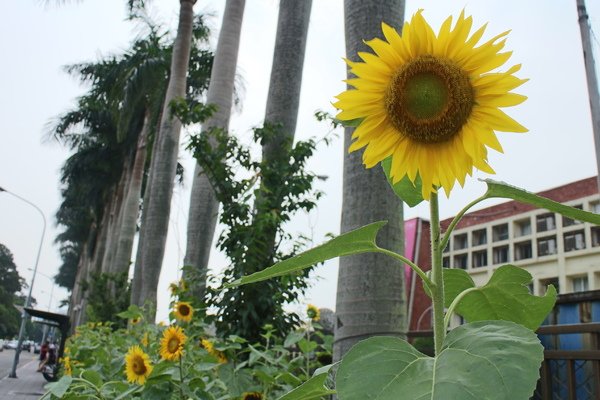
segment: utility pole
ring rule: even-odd
[[[592,49],[591,34],[590,36],[591,29],[587,12],[585,5],[585,0],[577,0],[578,19],[579,23],[582,42],[584,61],[585,65],[590,106],[597,164],[598,184],[598,189],[600,193],[600,97],[594,59]]]

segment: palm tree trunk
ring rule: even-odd
[[[265,119],[266,123],[281,125],[281,134],[268,143],[263,148],[263,160],[267,161],[281,154],[282,146],[289,147],[293,142],[297,120],[305,52],[312,0],[299,1],[295,0],[281,0],[280,5],[274,54],[267,102]]]
[[[340,360],[344,353],[357,342],[370,336],[381,335],[403,336],[405,332],[405,318],[406,314],[403,265],[383,255],[367,254],[341,258],[339,267],[336,306],[336,327],[334,339],[334,361]],[[349,154],[344,150],[343,195],[341,229],[343,233],[378,220],[389,220],[388,224],[379,236],[378,245],[397,252],[403,252],[403,222],[402,203],[391,191],[380,168],[364,169],[361,159],[362,154],[356,152]],[[349,60],[358,61],[357,51],[371,51],[362,41],[381,36],[381,21],[401,28],[404,15],[404,0],[344,0],[345,16],[346,53]],[[348,148],[351,142],[352,128],[346,128],[344,148]]]
[[[268,164],[285,157],[284,162],[288,162],[287,158],[294,139],[299,107],[304,59],[312,1],[280,0],[277,32],[267,102],[265,118],[265,126],[270,126],[276,128],[276,135],[265,143],[262,148],[263,163]],[[264,269],[272,264],[278,225],[271,225],[264,228],[265,232],[261,242],[257,243],[250,249],[248,258],[260,260],[256,263]],[[281,208],[281,203],[278,199],[271,204],[266,204],[266,199],[259,194],[256,199],[257,207],[256,220],[262,220],[260,213],[271,212]],[[277,193],[282,188],[274,187],[272,183],[264,179],[261,182],[263,193]]]
[[[104,273],[108,273],[112,272],[113,268],[114,257],[118,244],[120,228],[122,220],[122,211],[124,206],[125,198],[129,184],[131,175],[131,154],[124,158],[120,179],[110,199],[111,205],[107,210],[108,214],[107,226],[105,227],[107,234],[107,239],[105,249],[101,259],[100,272]]]
[[[148,202],[145,206],[145,222],[140,234],[143,238],[143,245],[141,257],[135,261],[141,263],[142,276],[141,287],[133,287],[131,291],[139,289],[139,293],[132,293],[132,299],[142,300],[149,304],[148,315],[148,321],[153,321],[156,313],[156,308],[157,287],[165,251],[172,194],[175,179],[181,127],[181,121],[171,115],[170,108],[171,102],[175,99],[185,97],[187,75],[192,38],[193,20],[193,6],[196,0],[180,0],[180,9],[178,29],[174,45],[168,86],[163,107],[160,128],[157,139],[157,151],[153,156],[156,161],[152,164],[156,167],[151,171],[152,181],[148,198]]]
[[[241,28],[245,4],[245,0],[227,0],[225,7],[221,29],[214,58],[207,98],[207,104],[213,104],[217,106],[217,110],[204,125],[204,129],[218,128],[228,130],[233,98],[233,91],[240,39]],[[186,254],[184,260],[184,265],[193,267],[197,274],[198,280],[195,285],[190,287],[195,297],[200,301],[204,298],[209,258],[216,224],[218,217],[218,209],[219,205],[214,193],[212,186],[200,166],[196,164],[190,200],[190,207],[188,217]]]
[[[117,247],[110,272],[118,274],[129,270],[131,259],[134,238],[135,236],[139,211],[139,203],[143,179],[146,156],[146,149],[149,127],[149,115],[146,114],[141,131],[139,135],[134,161],[131,171],[130,181],[121,214],[121,222],[118,237]]]

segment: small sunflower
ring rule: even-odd
[[[422,183],[422,196],[427,199],[442,186],[448,196],[456,181],[462,186],[467,175],[471,175],[474,167],[489,174],[494,172],[487,162],[487,147],[502,152],[502,148],[495,135],[495,131],[514,132],[527,132],[525,128],[498,108],[519,105],[527,97],[509,92],[527,81],[514,76],[521,66],[514,65],[504,72],[493,72],[508,60],[513,52],[502,52],[508,30],[477,46],[485,30],[485,25],[470,35],[473,20],[462,12],[453,27],[451,16],[444,21],[437,36],[419,10],[403,27],[401,36],[391,27],[383,23],[382,30],[386,40],[376,38],[365,43],[376,53],[357,53],[363,62],[346,61],[355,77],[346,81],[353,87],[337,96],[338,101],[334,104],[341,111],[336,117],[341,120],[362,120],[351,137],[355,140],[349,147],[350,152],[366,147],[363,156],[364,165],[369,169],[388,157],[392,158],[390,174],[395,184],[406,176],[414,183],[420,176]]]
[[[146,353],[143,352],[139,346],[131,346],[129,349],[125,357],[125,371],[127,379],[130,383],[135,383],[143,385],[150,374],[153,368],[150,362],[149,357]]]
[[[307,310],[306,310],[308,318],[309,318],[314,322],[316,322],[320,320],[320,310],[315,306],[311,304],[310,303],[307,307]]]
[[[200,346],[206,350],[209,354],[212,354],[215,350],[213,344],[207,339],[201,339],[200,344]]]
[[[207,339],[201,339],[200,344],[201,347],[205,349],[208,353],[216,358],[217,358],[218,362],[222,364],[227,363],[228,360],[224,352],[215,349],[213,343]]]
[[[182,356],[183,352],[183,348],[187,338],[180,327],[176,326],[172,326],[164,330],[160,345],[160,354],[163,359],[167,360],[176,361]]]
[[[261,400],[264,398],[263,397],[262,393],[258,392],[244,392],[242,395],[242,400]]]
[[[188,322],[192,320],[194,310],[189,302],[177,302],[175,305],[174,309],[174,313],[177,320]]]
[[[70,357],[66,356],[68,357],[61,358],[60,362],[62,363],[64,372],[64,375],[69,376],[73,375],[72,374],[72,369]]]
[[[142,319],[142,318],[138,316],[139,317],[135,317],[130,320],[131,324],[133,325],[137,325]]]

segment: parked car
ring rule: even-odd
[[[24,340],[22,343],[21,350],[25,350],[31,352],[33,347],[33,341],[31,340]]]
[[[4,349],[4,347],[5,341],[3,339],[0,339],[0,351],[1,353]]]
[[[33,347],[34,354],[39,354],[41,351],[41,343],[35,343],[34,342]]]
[[[10,340],[6,348],[11,349],[16,349],[18,345],[18,341],[16,340]]]

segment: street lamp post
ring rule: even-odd
[[[35,208],[39,212],[42,217],[43,223],[43,228],[40,242],[37,254],[28,294],[25,303],[25,307],[30,307],[31,303],[32,291],[34,284],[41,252],[46,228],[46,219],[42,210],[33,203],[24,198],[1,187],[0,188],[0,192],[5,192],[25,202]],[[27,319],[27,312],[23,309],[21,317],[21,324],[18,339],[17,349],[15,351],[15,355],[11,372],[10,371],[9,377],[13,378],[17,378],[16,371],[18,364],[25,331]]]

